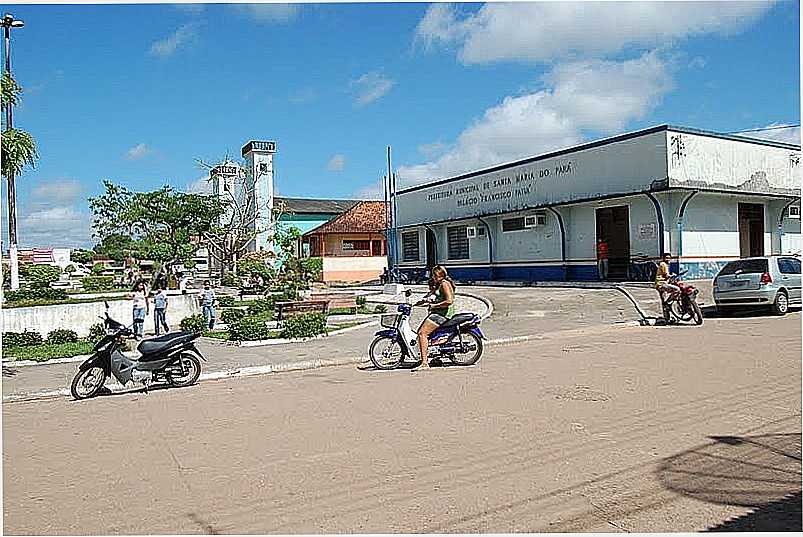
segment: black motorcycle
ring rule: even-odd
[[[141,354],[138,360],[130,359],[123,354],[120,349],[126,337],[132,335],[130,328],[125,326],[111,318],[107,310],[104,321],[107,335],[94,346],[92,355],[80,365],[79,370],[71,383],[71,394],[76,399],[84,399],[92,397],[99,393],[108,377],[113,376],[124,386],[130,382],[140,382],[147,388],[152,383],[165,382],[171,386],[180,387],[192,385],[198,380],[201,372],[200,359],[206,360],[192,342],[202,334],[184,331],[172,333],[142,341],[137,349]]]

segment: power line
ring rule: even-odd
[[[773,130],[795,128],[800,127],[800,124],[796,124],[794,125],[784,125],[754,129],[741,130],[737,131],[731,131],[723,134],[733,134],[755,132],[760,132]]]

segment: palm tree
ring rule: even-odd
[[[25,166],[34,167],[38,155],[33,137],[28,133],[19,129],[9,128],[10,108],[18,103],[22,89],[8,72],[2,74],[2,107],[5,112],[6,124],[2,134],[2,145],[0,158],[2,162],[2,175],[6,177],[8,185],[9,237],[9,243],[14,257],[17,243],[15,177],[21,173]],[[16,259],[12,259],[12,271],[17,269]]]

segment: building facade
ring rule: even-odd
[[[800,252],[800,146],[726,135],[664,125],[398,191],[395,197],[397,220],[395,262],[402,270],[444,264],[454,277],[464,280],[597,280],[596,243],[601,238],[609,245],[609,279],[633,279],[633,259],[641,258],[657,259],[664,250],[673,254],[675,269],[688,270],[688,278],[711,278],[727,261],[748,256]]]
[[[360,201],[347,211],[333,219],[305,233],[302,238],[309,257],[322,257],[322,276],[324,282],[364,282],[377,280],[387,267],[387,244],[385,239],[386,205],[384,201]]]

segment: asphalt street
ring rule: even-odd
[[[707,320],[703,326],[635,327],[612,323],[583,327],[539,341],[489,348],[478,366],[383,372],[355,365],[202,383],[189,388],[114,395],[76,403],[65,398],[3,404],[4,530],[6,534],[350,533],[418,533],[617,531],[664,532],[721,529],[800,530],[801,438],[801,335],[800,312],[779,318],[756,315]]]

